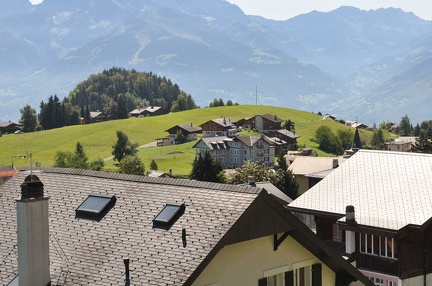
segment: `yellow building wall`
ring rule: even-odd
[[[297,182],[299,186],[298,193],[300,195],[306,192],[309,188],[309,178],[306,177],[302,175],[295,175],[296,182]]]
[[[293,270],[293,269],[308,266],[322,262],[306,249],[291,237],[286,238],[276,251],[273,250],[273,235],[244,242],[226,246],[218,253],[193,284],[195,286],[207,286],[211,285],[223,286],[258,285],[258,280],[262,278]],[[322,263],[322,271],[323,285],[335,285],[335,273]]]

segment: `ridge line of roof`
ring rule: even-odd
[[[55,167],[39,167],[33,168],[33,172],[40,172],[86,176],[90,177],[129,181],[134,182],[169,185],[173,186],[177,186],[179,185],[187,187],[196,188],[208,189],[231,192],[254,194],[257,194],[264,189],[259,187],[236,185],[219,183],[198,181],[185,179],[163,178],[159,178],[137,175],[123,174],[83,169],[61,168]],[[24,167],[18,172],[30,171],[30,167]]]

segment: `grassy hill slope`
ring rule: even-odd
[[[111,157],[112,147],[117,139],[115,130],[121,130],[127,134],[130,140],[143,145],[154,141],[158,138],[167,136],[167,129],[177,124],[192,123],[195,127],[209,120],[222,117],[228,117],[234,120],[266,113],[275,115],[284,120],[290,119],[295,122],[296,132],[302,137],[298,139],[299,146],[317,147],[310,139],[314,137],[316,129],[322,125],[327,125],[335,130],[348,127],[330,120],[322,120],[321,116],[313,113],[278,107],[246,105],[196,109],[154,117],[138,118],[110,121],[100,123],[67,127],[32,133],[17,134],[11,134],[0,137],[0,166],[10,165],[14,159],[16,166],[30,165],[29,159],[13,158],[14,156],[32,153],[34,165],[38,163],[45,166],[53,166],[56,151],[73,151],[78,141],[82,144],[90,161]],[[192,148],[194,142],[181,145],[140,149],[139,154],[148,170],[152,158],[156,160],[160,170],[167,173],[169,169],[173,169],[174,174],[185,175],[190,171],[195,152]],[[361,138],[367,142],[372,132],[362,131]],[[113,169],[113,160],[107,162],[107,169]]]

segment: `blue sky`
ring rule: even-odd
[[[422,19],[428,20],[432,20],[432,0],[264,0],[228,0],[228,2],[235,4],[241,8],[247,15],[259,15],[270,19],[285,20],[293,17],[297,15],[310,12],[314,10],[325,12],[333,10],[341,6],[352,6],[357,7],[363,10],[367,10],[392,7],[396,8],[400,8],[406,12],[412,12]]]

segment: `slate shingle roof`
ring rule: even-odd
[[[45,196],[49,196],[50,251],[51,277],[53,283],[61,285],[123,285],[125,280],[124,258],[130,258],[131,285],[181,285],[186,281],[221,238],[257,196],[262,189],[248,186],[235,186],[185,180],[165,179],[80,170],[48,168],[42,171],[34,172],[44,184]],[[7,182],[0,191],[0,229],[0,285],[7,285],[17,274],[16,207],[15,199],[19,197],[21,184],[29,173],[21,171]],[[75,210],[91,193],[115,195],[117,200],[113,208],[99,221],[75,218]],[[186,211],[169,230],[152,228],[152,220],[166,203],[185,203]],[[183,247],[181,236],[183,227],[187,231],[187,247]]]
[[[303,211],[312,211],[338,215],[344,218],[346,206],[351,205],[355,206],[355,216],[358,224],[368,226],[392,230],[398,230],[410,224],[420,226],[427,222],[432,216],[432,193],[429,188],[432,184],[432,155],[400,152],[361,150],[327,176],[320,182],[290,204],[289,208],[293,210],[303,209]]]

